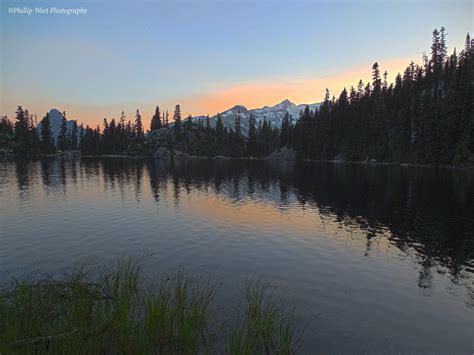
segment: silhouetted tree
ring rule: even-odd
[[[156,106],[155,113],[152,118],[151,120],[150,127],[150,131],[153,131],[162,128],[162,124],[160,110],[158,106]]]
[[[45,117],[42,119],[41,123],[41,138],[43,146],[44,151],[47,153],[51,153],[55,151],[54,137],[53,134],[49,113],[47,113]]]
[[[66,112],[63,112],[59,135],[58,138],[58,149],[64,151],[68,149],[67,129],[67,125]]]

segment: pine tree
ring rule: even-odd
[[[438,28],[433,30],[433,31],[431,51],[431,63],[432,63],[435,70],[438,69],[440,63],[439,62],[439,41],[440,41]]]
[[[286,112],[284,117],[282,121],[280,135],[280,143],[281,147],[285,147],[289,145],[291,141],[290,136],[290,132],[291,128],[290,123],[290,116],[288,112]]]
[[[144,133],[143,126],[142,122],[141,115],[138,109],[136,111],[134,127],[135,136],[140,140],[144,138]]]
[[[70,136],[70,145],[69,149],[74,150],[76,150],[78,147],[78,130],[77,121],[74,120],[73,123]]]
[[[125,128],[126,122],[126,116],[123,110],[122,109],[119,122],[123,128],[124,126]]]
[[[167,127],[169,126],[169,114],[167,110],[164,118],[165,123],[164,121],[164,126]]]
[[[442,65],[444,63],[447,57],[447,45],[446,38],[447,34],[445,28],[443,27],[442,26],[440,30],[439,47],[439,59]]]
[[[381,89],[381,82],[379,66],[377,62],[375,62],[372,67],[372,79],[373,93],[379,93]]]
[[[0,119],[0,133],[2,133],[10,136],[14,135],[14,127],[13,123],[9,120],[7,116],[6,115]]]
[[[150,131],[153,131],[162,128],[162,124],[160,110],[158,106],[156,106],[155,113],[152,118],[151,120],[150,127]]]
[[[220,114],[218,112],[217,117],[215,130],[216,138],[216,142],[217,148],[221,148],[224,144],[225,138],[225,133],[223,124],[222,119]]]
[[[256,157],[258,153],[258,139],[255,119],[252,114],[249,119],[248,141],[247,142],[247,155],[252,157]]]
[[[186,119],[183,126],[184,132],[183,137],[184,135],[184,153],[187,153],[188,151],[188,143],[191,135],[192,127],[192,115],[189,114]]]
[[[62,119],[58,139],[58,149],[62,151],[63,151],[67,150],[68,146],[67,133],[67,125],[66,112],[64,111],[62,115]]]
[[[180,106],[178,103],[175,107],[173,118],[174,123],[174,127],[173,127],[175,134],[176,139],[179,140],[181,139],[181,129],[182,131],[181,122],[181,111]]]
[[[29,129],[28,125],[28,121],[22,106],[18,106],[17,110],[16,111],[15,134],[15,139],[18,144],[20,151],[26,151],[27,140],[28,130]]]
[[[44,150],[47,153],[51,153],[55,151],[54,139],[51,124],[49,113],[47,113],[45,117],[42,119],[41,124],[42,122],[41,129],[41,139],[43,144]]]

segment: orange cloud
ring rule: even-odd
[[[185,111],[195,114],[208,114],[213,115],[217,112],[221,112],[237,104],[241,104],[249,108],[255,108],[278,103],[284,99],[288,99],[298,104],[319,102],[323,100],[326,87],[337,97],[345,86],[348,90],[351,85],[356,86],[360,78],[365,82],[371,80],[371,64],[365,66],[342,72],[336,75],[328,75],[310,79],[292,79],[294,78],[257,82],[248,82],[227,87],[219,88],[214,91],[180,100]],[[403,72],[406,67],[412,59],[407,57],[379,62],[382,74],[386,69],[389,74],[389,80],[393,80],[398,72]]]
[[[53,107],[66,111],[69,117],[94,127],[98,124],[102,125],[103,117],[118,119],[123,108],[128,119],[134,121],[135,110],[139,107],[144,125],[147,129],[155,106],[159,105],[161,109],[170,110],[170,117],[176,103],[180,103],[183,111],[183,116],[191,115],[204,115],[208,114],[212,116],[240,103],[248,108],[254,108],[273,105],[284,99],[288,99],[298,104],[320,102],[324,97],[326,87],[337,97],[344,87],[349,89],[351,85],[356,86],[360,78],[365,82],[371,80],[371,63],[361,67],[353,68],[334,75],[330,74],[312,78],[286,78],[264,81],[250,81],[232,85],[216,83],[215,89],[205,91],[201,94],[188,97],[178,97],[159,102],[141,102],[137,103],[123,102],[96,104],[92,105],[81,102],[59,102],[49,98],[20,98],[8,97],[8,106],[4,97],[1,114],[7,114],[11,118],[16,108],[15,103],[21,103],[33,113],[37,113],[39,121],[49,109]],[[387,70],[389,74],[389,80],[393,81],[398,72],[402,72],[414,57],[405,57],[378,62],[382,73]]]

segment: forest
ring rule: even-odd
[[[180,105],[176,105],[172,119],[157,106],[149,128],[146,132],[138,109],[133,121],[126,120],[123,110],[119,121],[104,119],[102,127],[79,126],[74,120],[72,130],[67,129],[65,112],[58,137],[54,139],[48,113],[42,120],[41,130],[36,128],[33,117],[28,110],[18,106],[14,123],[5,116],[0,123],[0,148],[13,150],[15,154],[54,154],[60,151],[78,151],[82,154],[94,155],[117,154],[152,156],[158,147],[163,146],[172,151],[179,151],[191,156],[213,157],[217,156],[262,158],[284,147],[293,149],[297,159],[396,162],[438,164],[444,165],[474,163],[474,116],[472,108],[473,60],[474,42],[467,33],[464,47],[458,54],[456,49],[449,55],[447,51],[447,30],[443,27],[433,31],[430,55],[423,54],[421,65],[410,62],[404,72],[397,75],[393,83],[388,82],[388,73],[381,70],[377,62],[372,65],[372,81],[364,83],[361,79],[355,87],[344,88],[338,97],[332,96],[328,89],[320,107],[312,111],[307,107],[298,117],[285,116],[280,127],[276,127],[266,120],[257,123],[251,116],[248,123],[248,136],[242,133],[240,115],[236,117],[233,127],[224,127],[220,114],[213,123],[209,117],[205,119],[182,118]]]

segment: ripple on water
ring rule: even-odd
[[[302,353],[313,353],[316,348],[322,353],[469,353],[473,350],[472,333],[474,326],[474,178],[460,171],[430,175],[430,170],[421,170],[416,174],[398,174],[392,169],[380,168],[376,176],[361,166],[346,166],[344,174],[336,174],[333,165],[293,166],[242,161],[216,162],[209,161],[153,162],[84,159],[78,160],[51,159],[32,161],[0,161],[0,277],[6,278],[5,269],[17,274],[38,268],[48,272],[61,272],[78,260],[106,261],[128,254],[154,254],[147,262],[151,271],[167,273],[181,266],[200,273],[211,274],[221,283],[217,301],[225,305],[238,298],[244,277],[261,277],[285,290],[285,299],[299,306],[304,322],[312,320],[303,339]]]

